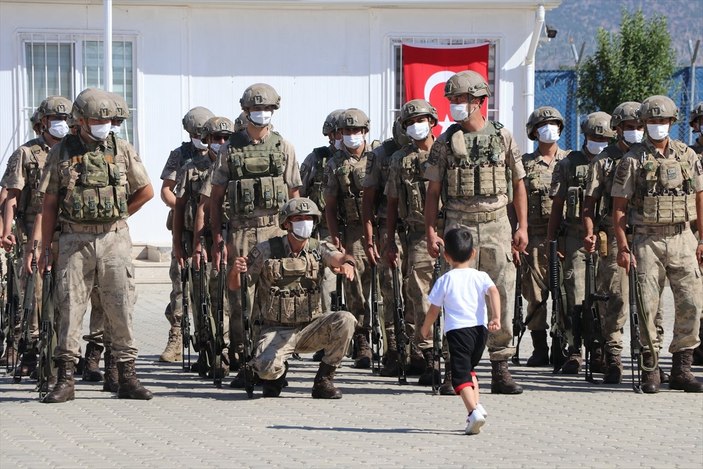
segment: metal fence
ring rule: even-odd
[[[581,147],[583,141],[580,137],[579,124],[583,116],[578,114],[576,93],[577,85],[576,73],[572,70],[562,71],[541,70],[535,72],[535,108],[542,106],[551,106],[557,108],[565,118],[565,127],[559,142],[560,148],[571,149],[577,149]],[[680,110],[679,119],[671,130],[671,136],[687,143],[692,143],[689,121],[691,102],[696,103],[703,101],[703,67],[695,67],[695,82],[694,99],[689,98],[691,87],[690,77],[691,68],[681,68],[674,73],[668,95],[676,102]]]

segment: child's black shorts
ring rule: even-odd
[[[449,351],[452,377],[452,384],[457,395],[464,387],[473,386],[472,378],[473,370],[478,364],[484,351],[486,344],[488,332],[485,326],[474,326],[465,328],[455,329],[447,332],[446,335]]]

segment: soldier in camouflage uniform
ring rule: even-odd
[[[489,86],[481,75],[470,70],[454,74],[445,84],[445,97],[449,98],[452,117],[456,121],[432,146],[425,175],[429,182],[425,207],[425,224],[429,254],[435,259],[438,255],[438,245],[443,243],[436,230],[439,198],[441,194],[446,215],[445,231],[462,226],[469,229],[477,243],[477,268],[489,274],[499,290],[502,310],[500,331],[489,334],[488,348],[492,365],[491,392],[499,394],[519,394],[523,390],[511,377],[507,361],[515,352],[511,345],[515,276],[511,248],[521,252],[527,248],[527,208],[525,187],[522,181],[525,175],[520,152],[510,133],[500,123],[486,120],[480,112],[481,107],[490,94]],[[513,235],[507,212],[509,201],[509,185],[513,188],[513,205],[517,218],[518,227]],[[445,373],[446,390],[451,384],[451,377]]]
[[[195,107],[186,113],[182,120],[183,127],[190,136],[190,141],[184,142],[170,153],[161,175],[162,182],[161,197],[164,202],[170,209],[167,221],[167,228],[172,231],[173,208],[175,207],[176,197],[174,193],[178,172],[183,165],[197,155],[204,156],[208,151],[208,146],[202,142],[200,134],[203,126],[207,120],[215,116],[211,111],[203,107]],[[170,296],[170,302],[165,311],[165,315],[170,324],[168,340],[165,348],[158,361],[171,362],[180,361],[182,352],[182,333],[181,329],[182,309],[182,288],[177,259],[172,255],[169,273],[172,284],[172,290]]]
[[[97,89],[87,89],[79,94],[73,106],[73,113],[80,127],[80,134],[67,136],[49,152],[39,188],[44,197],[42,215],[42,252],[50,248],[57,221],[61,227],[58,258],[56,262],[57,294],[56,298],[57,308],[61,310],[57,345],[55,353],[58,370],[57,384],[42,402],[57,403],[75,399],[73,370],[79,357],[79,341],[83,319],[94,284],[100,285],[100,298],[111,343],[113,359],[118,363],[118,397],[148,400],[153,396],[137,379],[135,369],[136,349],[133,338],[132,317],[136,296],[131,251],[132,246],[126,219],[153,197],[153,190],[144,166],[132,146],[110,133],[110,120],[115,113],[113,97],[108,93]],[[45,268],[46,257],[41,256],[40,267]]]
[[[583,247],[584,232],[581,217],[583,197],[589,165],[594,158],[603,151],[615,134],[610,125],[611,116],[604,112],[595,112],[588,115],[580,126],[586,140],[581,151],[573,151],[557,164],[552,177],[550,193],[553,203],[548,228],[548,241],[562,238],[563,242],[560,246],[559,253],[563,258],[563,282],[566,295],[566,304],[556,325],[566,337],[568,343],[567,358],[560,369],[563,374],[579,374],[582,362],[581,354],[582,340],[574,332],[574,318],[579,318],[585,294],[585,251]],[[563,357],[553,356],[551,360],[559,360]],[[601,360],[594,356],[594,364]],[[595,366],[593,371],[603,371]],[[555,350],[556,355],[562,346]]]
[[[355,367],[370,369],[372,355],[368,340],[370,328],[370,305],[368,301],[370,294],[371,280],[371,270],[364,249],[365,242],[362,222],[362,199],[367,159],[372,154],[366,141],[366,136],[369,130],[369,119],[363,111],[355,108],[349,108],[339,117],[338,126],[343,132],[343,146],[326,165],[323,183],[323,192],[325,200],[325,215],[332,243],[337,248],[353,256],[355,260],[357,270],[354,280],[345,280],[345,287],[347,306],[358,322],[354,337],[356,352]]]
[[[691,114],[689,123],[693,130],[699,134],[697,138],[690,147],[698,154],[700,159],[703,161],[703,102],[699,102],[695,107]],[[703,365],[703,318],[702,316],[699,337],[701,344],[694,351],[693,364],[698,366]],[[695,224],[692,222],[692,228],[695,228]]]
[[[558,162],[565,158],[569,152],[561,149],[557,143],[564,128],[563,118],[557,109],[546,106],[535,109],[529,117],[526,126],[528,139],[538,141],[537,149],[531,153],[527,153],[522,156],[522,162],[526,173],[525,180],[528,210],[528,232],[529,240],[524,260],[518,268],[522,269],[522,277],[521,291],[527,302],[527,315],[524,323],[530,331],[533,344],[533,352],[525,364],[530,367],[545,366],[550,364],[547,332],[550,326],[547,320],[547,300],[549,296],[547,229],[552,206],[552,199],[548,196],[552,175]]]
[[[408,142],[391,156],[390,171],[386,187],[387,205],[387,233],[396,232],[399,219],[405,229],[406,276],[407,284],[405,301],[406,313],[406,322],[416,325],[412,338],[413,347],[422,354],[423,368],[418,384],[424,386],[432,385],[433,377],[439,382],[440,377],[439,370],[434,370],[432,353],[433,341],[422,337],[420,327],[424,322],[426,312],[430,305],[427,298],[433,273],[434,261],[428,253],[424,223],[424,209],[427,184],[424,174],[430,149],[435,139],[432,130],[438,120],[436,109],[427,101],[417,99],[405,103],[401,109],[400,120],[401,128],[408,138]],[[387,237],[384,252],[387,264],[393,269],[400,261],[399,249],[393,238]],[[389,347],[388,354],[392,356],[394,351]]]
[[[282,233],[278,223],[278,212],[290,198],[297,197],[302,183],[293,145],[272,129],[270,122],[273,114],[280,106],[280,97],[274,88],[267,84],[259,83],[247,87],[240,101],[241,109],[246,112],[248,122],[246,128],[233,134],[227,144],[222,146],[211,179],[201,188],[201,194],[209,195],[211,227],[213,234],[213,269],[219,269],[220,251],[214,248],[223,240],[221,229],[223,220],[222,216],[226,191],[228,204],[229,230],[225,251],[227,263],[231,266],[234,257],[239,257],[240,252],[248,252],[253,246]],[[228,292],[230,307],[230,340],[229,351],[230,365],[235,364],[243,350],[242,309],[240,293]],[[244,385],[243,367],[229,386],[237,388]]]
[[[653,96],[644,100],[639,111],[640,120],[646,125],[647,137],[642,143],[633,145],[621,160],[616,169],[611,194],[613,198],[613,219],[618,248],[617,263],[626,270],[636,267],[646,324],[640,324],[643,336],[656,337],[654,318],[666,277],[675,298],[675,313],[673,339],[668,350],[673,354],[669,388],[693,392],[703,392],[703,384],[697,381],[691,372],[693,350],[700,344],[699,333],[701,312],[703,308],[703,283],[699,266],[703,264],[703,240],[697,241],[690,228],[690,222],[696,220],[699,234],[703,232],[703,164],[696,154],[682,142],[669,137],[670,126],[678,119],[678,109],[673,101],[665,96]],[[659,392],[660,376],[653,366],[659,346],[654,344],[655,351],[646,346],[643,355],[642,391],[646,393]],[[628,222],[633,232],[631,242],[627,239],[625,228]],[[631,257],[634,253],[634,262],[631,266]]]
[[[10,250],[17,242],[24,245],[23,251],[27,260],[24,265],[29,265],[33,256],[39,254],[32,252],[32,238],[36,216],[41,212],[43,199],[38,189],[43,170],[49,150],[61,141],[69,132],[66,120],[71,110],[72,102],[61,96],[50,96],[41,103],[38,113],[42,134],[19,147],[10,157],[1,184],[7,191],[7,198],[5,204],[2,243],[5,249]],[[35,274],[35,307],[27,322],[32,343],[27,345],[26,351],[20,358],[20,375],[29,375],[37,367],[37,341],[39,333],[39,313],[41,306],[42,277]],[[20,280],[20,290],[24,291],[28,275],[32,275],[31,269],[23,268]],[[18,240],[12,232],[12,225],[16,218]],[[17,344],[21,325],[14,330]]]
[[[336,145],[341,145],[341,132],[337,127],[338,117],[344,112],[343,108],[330,112],[323,123],[322,134],[328,138],[329,145],[315,148],[305,159],[300,168],[302,184],[300,191],[300,195],[311,199],[324,213],[324,197],[322,191],[322,184],[325,168],[327,163],[338,149]],[[336,287],[336,277],[329,268],[325,268],[324,280],[322,284],[322,297],[323,311],[331,311],[331,295]],[[317,226],[317,234],[319,239],[325,239],[330,235],[324,216]]]

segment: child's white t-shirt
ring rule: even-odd
[[[431,304],[444,308],[444,332],[456,329],[481,325],[487,326],[486,296],[490,287],[495,285],[487,273],[471,268],[461,268],[451,270],[440,277],[433,287],[428,298]]]

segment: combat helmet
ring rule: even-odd
[[[467,70],[455,74],[445,83],[444,94],[446,98],[467,94],[477,98],[492,96],[487,83],[483,76],[474,71]]]
[[[639,121],[639,112],[641,104],[637,102],[624,102],[617,106],[613,112],[611,118],[611,128],[614,129],[623,122],[628,121]]]
[[[526,129],[527,135],[530,140],[536,140],[535,131],[538,128],[545,122],[556,121],[558,124],[560,134],[563,130],[564,126],[564,120],[562,115],[556,108],[549,106],[543,106],[534,110],[529,117],[526,124]]]
[[[657,95],[646,98],[642,103],[639,112],[639,117],[642,122],[648,119],[667,118],[678,120],[679,109],[678,108],[672,99],[666,96]]]
[[[182,119],[183,128],[191,135],[200,135],[202,128],[207,120],[215,116],[209,109],[199,106],[197,106],[188,111]]]
[[[581,132],[587,137],[599,137],[614,138],[616,134],[611,127],[611,116],[603,111],[598,111],[590,114],[587,117],[581,124]]]
[[[438,118],[436,109],[427,101],[423,99],[415,99],[405,103],[401,108],[400,114],[400,118],[403,128],[407,128],[406,122],[408,119],[419,116],[427,115],[431,117],[437,122]]]
[[[68,116],[71,113],[72,105],[71,101],[62,96],[50,96],[43,100],[37,112],[39,113],[40,119],[47,116],[62,115]]]
[[[37,133],[41,133],[41,120],[42,118],[41,107],[38,107],[33,113],[29,120],[33,130]]]
[[[112,96],[107,92],[101,89],[93,88],[88,88],[80,92],[73,104],[72,112],[76,120],[81,119],[111,120],[115,113],[115,104]]]
[[[246,128],[249,122],[245,111],[242,111],[236,119],[235,118],[234,125],[234,131],[237,132]]]
[[[337,128],[337,121],[339,117],[346,110],[342,109],[337,109],[328,114],[323,124],[322,130],[322,134],[325,136],[329,135],[329,133],[334,132]]]
[[[362,110],[355,108],[349,108],[342,113],[339,117],[337,123],[338,128],[365,128],[368,132],[369,128],[370,120],[366,114]]]
[[[699,118],[703,117],[703,102],[699,102],[692,111],[690,116],[689,123],[692,127],[694,122],[695,121]]]
[[[112,92],[111,94],[113,97],[115,102],[116,112],[114,119],[119,120],[124,120],[130,117],[129,107],[125,99],[121,94]]]
[[[404,127],[402,124],[401,118],[399,115],[394,121],[392,130],[393,140],[402,148],[410,143],[410,139],[407,135]]]
[[[317,205],[311,199],[303,197],[291,198],[280,210],[279,215],[279,225],[281,229],[285,230],[284,226],[289,217],[296,215],[309,215],[313,216],[315,225],[319,224],[322,215]]]
[[[203,141],[206,136],[214,134],[220,134],[229,135],[235,132],[235,125],[232,121],[225,117],[216,116],[207,120],[203,126],[202,125],[200,136]]]
[[[281,98],[273,87],[264,83],[257,83],[246,88],[240,100],[241,109],[248,109],[254,106],[272,106],[276,109],[279,109]]]

